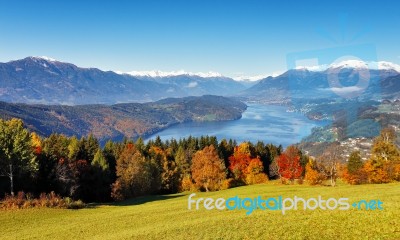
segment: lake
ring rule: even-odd
[[[198,137],[202,135],[216,136],[220,140],[224,138],[229,139],[235,139],[239,143],[243,141],[250,141],[256,143],[259,139],[267,143],[272,143],[277,145],[281,144],[285,147],[294,143],[300,142],[302,138],[309,135],[313,127],[326,125],[328,123],[321,121],[312,121],[300,113],[286,112],[287,108],[283,106],[254,104],[248,104],[248,108],[242,115],[241,119],[232,121],[210,122],[192,122],[175,125],[148,137],[147,139],[155,139],[157,135],[163,140],[174,138],[177,139],[192,136]]]

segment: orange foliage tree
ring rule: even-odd
[[[179,187],[179,175],[178,168],[175,162],[172,154],[170,149],[163,150],[162,147],[152,146],[149,151],[150,156],[152,161],[156,164],[160,172],[161,190],[164,193],[169,193],[176,192]]]
[[[123,200],[131,197],[138,196],[146,194],[151,193],[151,171],[149,163],[141,153],[137,149],[133,144],[127,144],[127,145],[117,160],[116,170],[117,178],[115,182],[112,186],[112,198],[116,200]]]
[[[268,180],[267,176],[264,172],[264,168],[262,163],[259,157],[255,158],[252,158],[252,153],[249,142],[242,142],[239,146],[235,147],[233,155],[229,157],[229,169],[233,174],[235,179],[243,183],[250,184],[262,183]]]
[[[245,153],[238,151],[238,147],[236,147],[233,155],[229,157],[229,169],[233,174],[235,179],[245,181],[247,170],[248,167],[251,161],[251,156]]]
[[[371,183],[386,183],[396,179],[400,173],[398,172],[399,168],[397,165],[400,164],[400,151],[395,142],[396,138],[396,134],[394,130],[390,128],[386,128],[381,131],[380,135],[374,139],[374,143],[371,150],[371,158],[364,164],[364,169],[368,176],[368,181]]]
[[[223,182],[226,178],[226,169],[223,160],[219,158],[218,154],[213,145],[211,145],[201,150],[197,151],[193,156],[191,169],[192,177],[196,184],[199,188],[203,188],[207,191],[212,191],[219,190],[221,187]]]
[[[303,167],[301,166],[299,150],[294,146],[288,146],[285,151],[278,157],[277,164],[279,168],[279,173],[281,177],[289,180],[293,183],[295,179],[297,179],[301,177],[303,171]]]
[[[264,169],[263,164],[259,158],[253,158],[249,163],[249,164],[246,169],[246,174],[245,172],[246,177],[245,181],[247,185],[262,183],[266,182],[268,179],[267,175],[264,173]]]
[[[323,172],[323,171],[316,161],[312,159],[310,159],[306,166],[305,171],[305,180],[311,185],[315,185],[320,184],[326,179],[326,175]]]

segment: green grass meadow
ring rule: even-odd
[[[336,187],[297,185],[283,185],[274,181],[264,184],[240,187],[217,192],[205,193],[197,193],[194,199],[201,197],[211,197],[215,199],[221,197],[228,198],[237,195],[241,198],[262,196],[264,198],[282,196],[283,198],[296,196],[304,198],[318,197],[320,195],[325,199],[332,198],[348,197],[350,202],[362,200],[383,200],[383,210],[362,210],[352,209],[344,211],[338,210],[289,210],[284,216],[280,210],[275,211],[267,210],[255,210],[251,215],[246,215],[246,210],[206,210],[202,208],[198,210],[188,210],[188,193],[158,196],[143,197],[119,203],[94,205],[81,210],[51,209],[0,210],[0,239],[329,239],[400,239],[400,183],[395,183],[376,185],[365,185],[353,186],[341,183]]]

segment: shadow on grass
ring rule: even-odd
[[[116,202],[98,203],[89,203],[86,208],[96,208],[100,206],[126,206],[139,205],[151,202],[167,200],[184,196],[187,194],[181,193],[180,194],[162,195],[154,195],[142,196],[134,198]]]

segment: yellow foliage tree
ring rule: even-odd
[[[193,179],[198,187],[203,188],[207,191],[212,191],[219,190],[221,187],[223,182],[226,178],[226,169],[223,160],[219,158],[218,154],[213,145],[211,145],[201,150],[197,151],[193,156],[191,170]]]
[[[305,181],[309,183],[311,185],[315,185],[323,183],[321,182],[325,180],[326,180],[326,175],[322,173],[319,170],[317,164],[315,160],[310,159],[306,166],[305,173]]]
[[[264,168],[262,163],[260,159],[259,158],[255,158],[251,160],[246,170],[246,178],[245,180],[247,185],[263,183],[267,181],[268,179],[267,175],[263,172]]]

